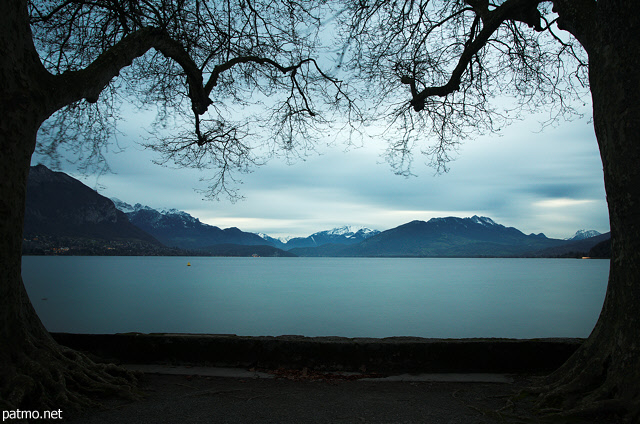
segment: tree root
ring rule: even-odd
[[[115,396],[127,399],[141,399],[141,392],[137,391],[138,374],[114,365],[95,363],[83,354],[51,342],[31,349],[27,352],[14,353],[9,364],[3,367],[0,376],[0,407],[5,410],[26,409],[63,409],[67,411],[75,411],[90,407],[101,406],[97,399],[106,397]]]
[[[623,402],[615,399],[607,399],[592,404],[588,406],[580,406],[566,410],[560,410],[552,408],[539,410],[541,414],[550,416],[569,417],[592,417],[598,415],[619,415],[626,412],[627,409]]]
[[[573,367],[572,371],[550,376],[544,383],[525,390],[521,395],[537,395],[535,403],[537,411],[541,416],[552,418],[562,418],[591,419],[601,418],[612,420],[607,422],[623,422],[634,423],[639,421],[640,415],[640,399],[636,396],[620,397],[620,382],[615,374],[610,374],[607,365],[608,361],[602,361],[600,366],[593,366],[581,368]]]

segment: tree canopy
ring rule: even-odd
[[[323,55],[323,15],[334,12],[322,1],[186,1],[141,2],[68,0],[63,2],[30,1],[30,21],[36,47],[48,72],[73,78],[77,93],[42,127],[38,152],[54,159],[67,150],[78,157],[86,168],[104,163],[103,151],[112,139],[123,101],[132,101],[139,108],[154,108],[157,112],[156,129],[169,128],[165,131],[156,131],[147,145],[161,154],[160,162],[171,162],[179,166],[216,168],[210,193],[213,197],[221,193],[236,196],[226,179],[261,161],[265,155],[290,153],[311,148],[319,130],[336,122],[356,122],[359,111],[342,81],[333,75]],[[350,119],[337,118],[346,113]]]
[[[425,153],[438,171],[446,171],[451,152],[466,137],[498,130],[533,111],[545,110],[550,124],[577,115],[576,101],[588,96],[588,60],[580,41],[560,29],[562,20],[550,2],[513,0],[493,3],[486,1],[425,0],[400,2],[236,2],[163,2],[161,7],[151,2],[95,2],[31,3],[31,22],[38,48],[49,71],[58,74],[86,67],[104,51],[145,27],[175,41],[173,47],[159,45],[143,54],[132,54],[106,82],[99,96],[66,106],[44,125],[38,152],[54,159],[65,145],[87,165],[105,164],[101,153],[112,137],[123,97],[139,106],[158,109],[157,128],[170,127],[161,137],[157,131],[147,146],[160,153],[159,163],[172,162],[179,166],[216,168],[209,196],[236,194],[228,180],[272,154],[293,154],[310,149],[326,126],[363,130],[367,124],[386,123],[387,159],[397,174],[410,175],[414,151]]]
[[[341,16],[344,48],[341,59],[357,78],[366,81],[368,99],[375,102],[377,117],[386,120],[390,126],[388,133],[390,162],[398,173],[406,174],[410,172],[413,151],[418,150],[430,156],[432,165],[439,170],[446,170],[450,155],[460,141],[470,136],[494,132],[532,112],[543,111],[549,114],[545,124],[550,124],[579,115],[576,101],[588,97],[588,62],[585,51],[576,39],[559,28],[560,17],[553,11],[551,2],[533,1],[490,1],[421,0],[398,2],[375,1],[353,2]]]

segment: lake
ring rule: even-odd
[[[48,331],[77,333],[162,332],[261,335],[285,335],[367,337],[412,336],[436,338],[504,337],[511,338],[566,337],[587,337],[597,321],[605,296],[609,267],[609,260],[548,259],[386,258],[251,258],[203,257],[64,257],[24,256],[22,278],[34,306]]]

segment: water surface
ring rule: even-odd
[[[595,324],[603,303],[609,268],[609,260],[545,259],[333,258],[79,257],[53,257],[27,256],[23,259],[23,276],[28,293],[48,331],[81,333],[154,332],[205,333],[248,335],[284,335],[367,337],[410,336],[441,338],[497,337],[520,338],[553,337],[587,337]]]

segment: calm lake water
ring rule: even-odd
[[[520,338],[553,337],[587,337],[595,324],[603,304],[609,268],[609,260],[543,259],[434,259],[301,258],[69,257],[49,257],[27,256],[23,258],[23,278],[30,297],[45,326],[51,331],[81,333],[156,332],[207,333],[249,335],[284,335],[367,337],[410,336],[441,338],[497,337]]]

